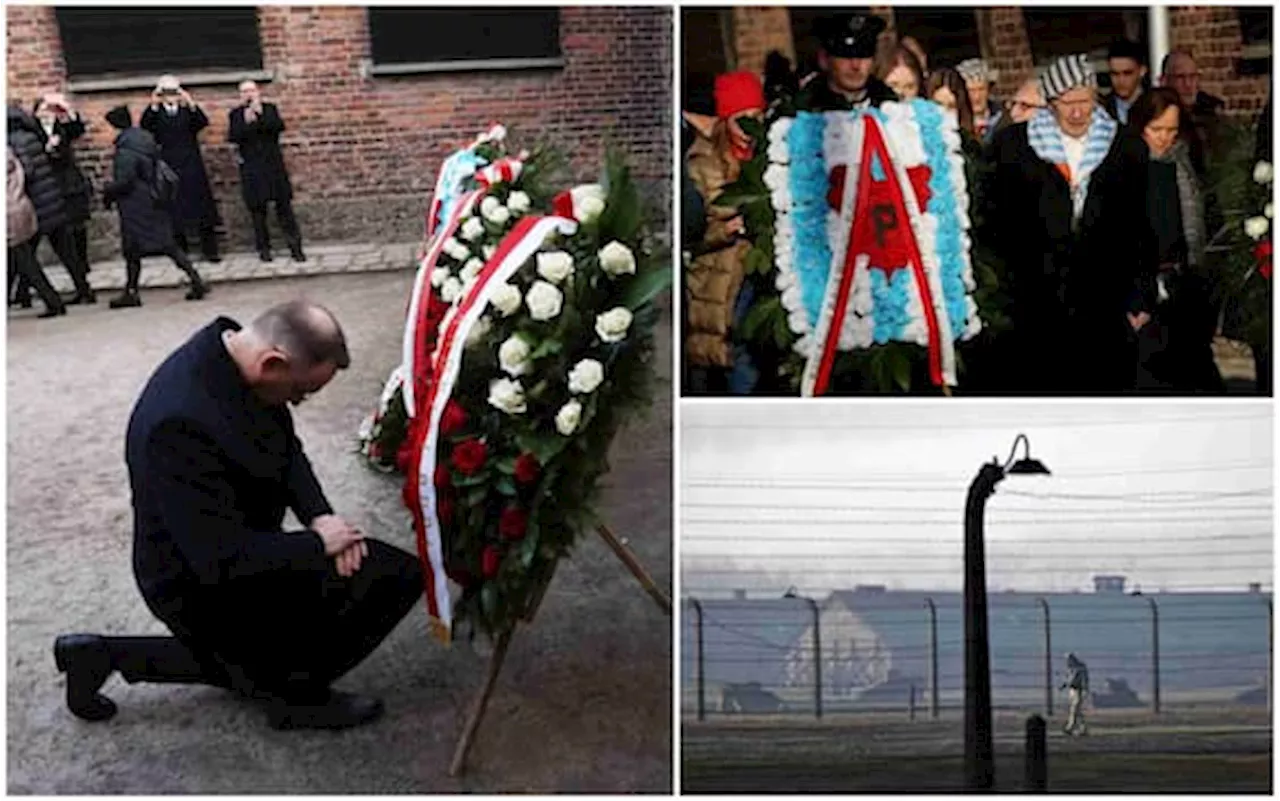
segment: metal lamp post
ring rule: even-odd
[[[1018,434],[1008,459],[1002,466],[996,459],[983,465],[969,487],[965,515],[965,571],[964,594],[965,634],[965,789],[971,791],[988,791],[993,789],[995,779],[986,581],[985,576],[984,534],[985,503],[1006,475],[1050,475],[1049,471],[1040,461],[1030,458],[1029,443],[1025,435]],[[1025,457],[1014,462],[1019,441],[1025,445]]]
[[[790,587],[785,594],[783,598],[803,600],[809,605],[812,613],[813,621],[814,673],[814,705],[815,717],[819,719],[823,718],[821,654],[820,619],[820,609],[815,599],[807,596],[799,595],[795,587]]]

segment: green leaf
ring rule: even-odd
[[[763,251],[758,247],[752,247],[747,253],[744,259],[744,265],[745,271],[749,274],[766,274],[772,266],[771,263]]]
[[[552,338],[546,338],[530,353],[530,360],[537,360],[542,358],[560,353],[563,349],[563,345],[559,340]]]
[[[509,476],[514,475],[516,458],[514,455],[497,460],[494,464],[495,468],[501,473]]]
[[[779,349],[787,349],[790,347],[793,337],[789,324],[788,317],[780,302],[773,316],[773,325],[774,339],[775,343]]]
[[[909,358],[900,351],[896,350],[891,355],[890,360],[891,364],[890,367],[894,383],[905,393],[910,391],[911,385],[911,364]]]
[[[537,554],[540,537],[540,533],[536,521],[531,517],[529,521],[524,540],[520,544],[519,556],[522,566],[527,569],[532,563]]]
[[[485,618],[493,620],[497,611],[498,601],[498,592],[496,582],[491,580],[484,583],[481,592],[481,605]]]
[[[626,288],[622,298],[622,304],[628,309],[633,311],[648,303],[672,285],[673,271],[668,265],[660,268],[646,270],[635,277]]]
[[[781,309],[781,299],[776,295],[767,299],[755,302],[744,318],[740,326],[740,330],[743,338],[751,340],[757,339],[762,326],[770,320],[775,312]]]
[[[475,508],[481,506],[487,497],[489,489],[487,486],[478,486],[470,489],[464,494],[464,501],[468,507]]]
[[[453,485],[458,488],[465,488],[478,486],[486,484],[491,479],[488,470],[482,470],[471,476],[456,477],[453,481]]]
[[[496,490],[501,494],[508,497],[513,497],[517,494],[517,490],[513,480],[510,476],[504,475],[497,480],[495,486]]]
[[[538,460],[540,464],[546,465],[568,445],[569,438],[556,433],[534,432],[522,432],[516,436],[516,441],[521,450],[531,452]]]

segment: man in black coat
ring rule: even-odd
[[[209,123],[208,117],[200,106],[172,75],[164,75],[152,94],[150,105],[144,110],[139,125],[155,137],[161,156],[180,177],[178,200],[172,210],[174,235],[179,247],[186,252],[188,230],[193,227],[199,230],[202,253],[207,261],[219,262],[216,228],[218,216],[197,136]]]
[[[7,111],[7,142],[21,162],[25,174],[27,194],[35,207],[39,224],[38,236],[29,244],[33,254],[42,237],[47,237],[72,279],[76,292],[73,302],[95,302],[94,294],[88,283],[85,269],[75,251],[74,239],[69,226],[65,199],[62,188],[53,170],[47,150],[48,140],[43,128],[35,118],[18,107],[10,106]]]
[[[280,135],[286,128],[275,104],[262,102],[258,85],[248,79],[239,85],[242,104],[229,113],[229,140],[238,146],[242,193],[253,220],[256,248],[263,262],[272,260],[267,222],[267,204],[274,201],[277,217],[285,234],[294,261],[305,261],[299,229],[291,207],[292,187],[279,143]]]
[[[1143,47],[1137,43],[1127,39],[1121,39],[1113,43],[1109,49],[1107,62],[1111,88],[1111,92],[1101,99],[1101,104],[1111,117],[1123,125],[1127,124],[1129,111],[1147,87],[1148,70],[1146,53]]]
[[[186,296],[186,300],[200,300],[209,290],[185,253],[177,245],[174,234],[171,209],[153,196],[159,150],[153,137],[147,132],[132,126],[131,116],[126,106],[118,106],[107,113],[106,120],[120,132],[115,141],[116,150],[113,160],[112,181],[103,188],[103,198],[108,209],[115,204],[119,211],[122,252],[126,262],[126,284],[122,294],[108,303],[112,309],[141,306],[139,287],[142,257],[154,255],[166,255],[189,277],[192,286]]]
[[[836,111],[879,107],[882,103],[899,100],[897,95],[873,74],[879,34],[886,28],[886,23],[877,16],[857,14],[841,14],[818,20],[815,32],[820,42],[819,61],[821,72],[811,77],[797,95],[796,104],[799,109],[817,111]]]
[[[990,239],[1006,267],[1011,286],[1013,327],[1006,340],[1011,346],[1004,368],[1009,391],[1039,394],[1121,393],[1132,389],[1136,380],[1136,331],[1148,322],[1155,302],[1155,252],[1146,223],[1147,148],[1138,135],[1120,126],[1096,104],[1096,77],[1086,55],[1062,58],[1050,65],[1040,82],[1049,105],[1025,123],[1009,126],[998,134],[991,148],[996,165],[992,181]]]
[[[321,390],[350,360],[338,321],[323,307],[299,300],[273,307],[245,328],[223,316],[203,328],[165,360],[146,385],[130,419],[125,444],[134,512],[134,571],[147,607],[173,632],[174,637],[107,637],[83,634],[59,636],[54,646],[56,663],[67,675],[67,705],[83,720],[106,720],[117,707],[98,690],[114,670],[129,682],[194,683],[223,687],[266,703],[269,724],[276,728],[339,728],[368,722],[381,714],[382,702],[331,690],[330,684],[369,655],[413,606],[424,590],[417,557],[371,538],[334,515],[298,439],[288,407]],[[290,533],[282,528],[287,508],[307,527]]]

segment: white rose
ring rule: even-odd
[[[573,207],[574,218],[583,223],[588,223],[593,221],[604,211],[606,194],[602,186],[597,183],[577,186],[570,191]]]
[[[1253,172],[1253,179],[1260,184],[1267,184],[1272,182],[1274,174],[1273,165],[1266,161],[1259,161],[1256,165]]]
[[[470,217],[463,223],[461,233],[462,237],[468,241],[473,242],[481,237],[484,233],[484,229],[483,225],[479,219],[474,217]]]
[[[496,252],[497,248],[493,245],[484,245],[481,250],[486,261],[490,260]]]
[[[505,378],[500,378],[490,382],[488,402],[491,406],[512,415],[525,413],[527,407],[521,384],[517,381]]]
[[[489,217],[493,210],[500,206],[501,202],[495,197],[490,195],[483,198],[480,208],[481,215],[487,218]]]
[[[475,280],[478,276],[483,268],[484,264],[480,259],[472,258],[466,262],[460,273],[461,280],[465,283],[469,283]]]
[[[440,288],[440,294],[443,300],[448,303],[453,303],[460,297],[463,287],[461,282],[457,277],[449,276],[442,284]]]
[[[467,337],[465,345],[471,347],[478,345],[487,337],[491,330],[492,324],[488,317],[482,316],[475,323]]]
[[[1269,228],[1269,222],[1267,218],[1262,216],[1257,216],[1246,220],[1244,224],[1245,233],[1253,240],[1258,240],[1266,234]]]
[[[509,283],[505,283],[497,288],[491,298],[490,302],[499,312],[504,317],[508,317],[518,309],[522,301],[522,297],[519,289]]]
[[[505,225],[511,218],[511,213],[506,207],[499,204],[489,213],[484,214],[485,218],[491,222],[498,225]]]
[[[500,346],[498,354],[501,370],[514,377],[518,377],[526,373],[530,367],[529,358],[531,351],[528,343],[518,335],[512,335]]]
[[[602,383],[604,375],[603,365],[599,361],[592,359],[583,359],[576,364],[569,374],[568,383],[570,391],[576,394],[587,394],[592,392]]]
[[[636,270],[636,261],[633,252],[625,245],[616,241],[612,241],[597,253],[601,266],[605,273],[614,277],[625,274],[634,274]]]
[[[458,261],[465,261],[470,254],[469,249],[455,238],[450,237],[443,246],[443,250],[445,254]]]
[[[553,285],[544,281],[536,281],[525,296],[525,300],[533,319],[543,321],[555,318],[561,311],[563,299],[562,293]]]
[[[581,421],[582,407],[581,403],[575,400],[571,400],[559,409],[555,419],[556,428],[561,435],[568,436],[574,433]]]
[[[529,211],[531,207],[531,199],[528,194],[522,191],[514,191],[509,194],[507,201],[507,207],[513,213],[518,215],[523,214]]]
[[[605,343],[615,343],[624,339],[631,323],[633,315],[630,311],[622,307],[617,307],[603,314],[597,316],[595,327],[596,332]]]
[[[437,288],[441,287],[446,280],[451,276],[450,269],[443,267],[437,267],[432,272],[430,278],[430,282],[432,286]]]
[[[1269,219],[1273,219],[1273,203],[1268,202],[1264,208],[1264,216]]]
[[[563,251],[542,252],[536,255],[536,270],[539,275],[553,284],[559,284],[566,278],[574,273],[574,264],[571,255]]]

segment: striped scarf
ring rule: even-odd
[[[1099,107],[1095,106],[1086,136],[1085,149],[1078,173],[1070,182],[1074,221],[1078,221],[1082,214],[1092,173],[1104,159],[1118,131],[1118,124]],[[1053,165],[1066,165],[1067,159],[1061,131],[1050,109],[1042,108],[1028,121],[1028,134],[1029,144],[1039,158]]]

